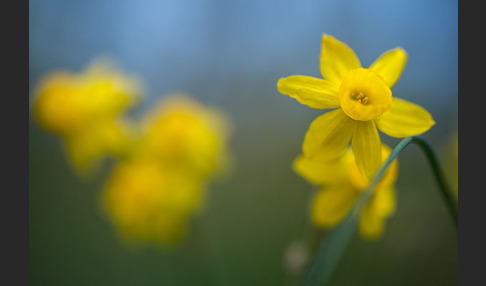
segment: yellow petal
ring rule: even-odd
[[[321,42],[320,66],[320,70],[323,77],[325,79],[338,84],[348,71],[361,67],[359,60],[353,51],[345,44],[328,35],[323,35]]]
[[[387,188],[383,189],[376,189],[376,190],[367,206],[366,206],[361,215],[359,226],[359,233],[362,238],[366,239],[371,240],[379,238],[382,234],[385,226],[385,219],[390,216],[394,212],[396,203],[395,192],[395,188]]]
[[[295,99],[300,103],[315,109],[332,109],[340,106],[337,94],[337,87],[332,84],[328,81],[321,79],[305,76],[290,76],[286,78],[281,78],[278,82],[277,86],[280,93],[287,95]]]
[[[364,191],[368,186],[370,182],[368,178],[363,175],[357,167],[355,157],[353,153],[351,148],[348,149],[345,154],[341,157],[344,165],[346,166],[347,179],[354,188],[360,191]]]
[[[331,228],[338,224],[345,216],[353,205],[359,194],[356,190],[349,185],[346,184],[324,189],[318,192],[312,203],[312,220],[315,225],[324,228]]]
[[[328,159],[335,158],[343,154],[349,144],[357,121],[350,118],[340,109],[338,109],[326,113],[316,118],[311,124],[305,136],[302,148],[304,156],[309,158],[318,157],[324,159]]]
[[[382,154],[381,147],[381,141],[377,130],[374,121],[360,121],[357,125],[352,138],[352,148],[355,158],[357,167],[363,175],[369,179],[371,179],[382,164],[381,155]]]
[[[392,186],[395,182],[398,176],[398,160],[396,157],[388,167],[382,178],[376,188],[378,189],[381,188],[388,188]],[[382,144],[382,164],[384,164],[388,158],[391,153],[392,149],[384,144]]]
[[[68,159],[72,165],[75,172],[84,179],[88,179],[92,176],[99,170],[102,159],[106,154],[104,149],[105,147],[99,138],[87,132],[81,132],[79,133],[65,138],[64,145],[65,151]]]
[[[382,235],[384,228],[384,219],[374,215],[373,211],[367,207],[363,211],[360,218],[359,229],[359,235],[364,239],[369,240],[373,240],[378,239]]]
[[[390,50],[382,54],[370,67],[370,69],[379,74],[384,80],[391,89],[396,82],[397,82],[401,75],[407,61],[407,53],[401,48],[400,47]]]
[[[374,196],[370,203],[371,203],[371,207],[375,208],[375,213],[380,217],[386,218],[394,213],[396,205],[396,190],[392,187],[388,187],[386,188],[379,188],[375,191]]]
[[[317,159],[310,159],[305,157],[301,155],[294,160],[293,164],[293,168],[295,172],[311,183],[316,185],[331,184],[346,180],[347,178],[346,165],[342,164],[340,160],[335,160],[325,161]]]
[[[430,113],[423,108],[417,105],[398,98],[393,98],[391,108],[383,113],[381,117],[375,119],[378,128],[387,135],[398,138],[413,136],[421,134],[429,130],[435,123]]]

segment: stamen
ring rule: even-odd
[[[354,92],[351,97],[356,101],[361,103],[365,105],[368,104],[369,99],[368,98],[363,92]]]

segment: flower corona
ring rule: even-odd
[[[371,70],[362,68],[358,68],[348,72],[342,81],[339,90],[338,95],[341,107],[346,114],[354,120],[365,121],[372,120],[378,117],[391,107],[392,99],[392,92],[380,76]]]

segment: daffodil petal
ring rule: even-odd
[[[352,49],[351,49],[345,44],[337,40],[333,37],[329,35],[323,35],[321,41],[320,70],[323,78],[332,82],[339,84],[348,71],[361,67],[359,60]]]
[[[310,159],[300,154],[293,162],[293,167],[294,171],[306,180],[312,184],[316,185],[331,184],[346,180],[347,170],[345,169],[346,165],[342,164],[339,160],[333,160],[327,161],[316,159]]]
[[[363,175],[369,179],[372,178],[381,165],[381,157],[382,153],[381,148],[381,141],[377,130],[374,121],[363,121],[358,123],[354,132],[351,145],[355,158],[357,167]]]
[[[396,191],[394,187],[387,187],[385,188],[381,188],[376,190],[373,200],[371,201],[373,209],[374,207],[375,211],[378,216],[385,218],[393,214],[395,210],[396,204]]]
[[[367,240],[375,240],[379,238],[382,234],[385,226],[384,219],[375,215],[372,209],[366,207],[363,211],[361,215],[358,229],[360,237]]]
[[[398,176],[398,160],[396,157],[388,167],[376,188],[388,188],[394,185]],[[382,164],[384,164],[388,158],[391,153],[392,149],[384,144],[382,144]]]
[[[390,88],[397,82],[400,77],[405,66],[407,61],[407,53],[401,48],[399,47],[388,51],[382,54],[370,67],[371,71],[372,70],[381,76]]]
[[[297,75],[279,79],[277,86],[280,93],[287,95],[295,99],[300,103],[315,109],[332,109],[340,106],[338,97],[337,96],[337,87],[330,82],[326,80],[305,76],[299,76]]]
[[[424,133],[430,129],[435,123],[430,113],[423,108],[417,105],[398,98],[393,98],[390,109],[383,113],[379,118],[375,119],[378,128],[387,135],[397,138],[401,138],[418,135]]]
[[[86,132],[78,134],[65,138],[65,151],[67,155],[67,158],[71,163],[75,172],[80,176],[84,178],[87,178],[91,176],[99,169],[102,158],[104,155],[104,145],[100,138],[93,137],[92,135]]]
[[[318,226],[324,228],[331,228],[338,224],[345,216],[353,205],[359,194],[356,190],[349,185],[342,184],[340,185],[320,190],[316,195],[313,201],[311,210],[313,223]]]
[[[382,234],[385,226],[385,222],[386,218],[390,216],[394,212],[396,204],[395,189],[391,187],[387,188],[381,189],[378,189],[377,188],[370,201],[364,209],[362,213],[360,218],[359,229],[359,233],[362,238],[366,239],[371,240],[379,238]]]
[[[316,118],[311,124],[305,136],[302,148],[304,156],[309,158],[318,157],[322,159],[328,159],[335,158],[344,153],[348,146],[355,128],[357,121],[350,118],[339,108],[339,109],[328,112]]]

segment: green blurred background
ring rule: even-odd
[[[410,57],[401,79],[393,89],[394,95],[425,107],[438,123],[424,136],[434,148],[449,180],[453,175],[452,141],[457,131],[457,1],[119,1],[109,0],[76,2],[53,0],[29,1],[29,79],[30,91],[43,74],[59,68],[80,71],[89,61],[100,55],[107,55],[116,60],[124,71],[140,76],[145,82],[147,91],[144,103],[132,116],[137,118],[158,99],[173,91],[187,92],[206,105],[222,108],[230,115],[234,127],[230,145],[234,158],[234,169],[225,180],[211,184],[206,209],[192,221],[190,236],[180,250],[171,252],[152,244],[131,250],[119,242],[111,224],[103,215],[98,204],[100,189],[114,162],[107,161],[101,174],[91,181],[83,181],[77,178],[66,160],[58,138],[41,130],[30,117],[29,122],[29,277],[31,285],[293,285],[284,267],[284,254],[289,244],[306,238],[310,231],[309,206],[314,188],[291,170],[292,161],[299,154],[304,135],[311,121],[323,112],[302,105],[277,91],[276,84],[279,78],[298,74],[319,77],[320,38],[323,33],[332,35],[352,47],[365,67],[387,49],[402,46]],[[410,145],[399,158],[398,203],[396,213],[388,221],[384,236],[376,242],[366,242],[354,237],[332,281],[331,285],[457,285],[458,252],[457,235],[427,161],[418,146]],[[382,134],[382,140],[393,148],[399,141]]]

